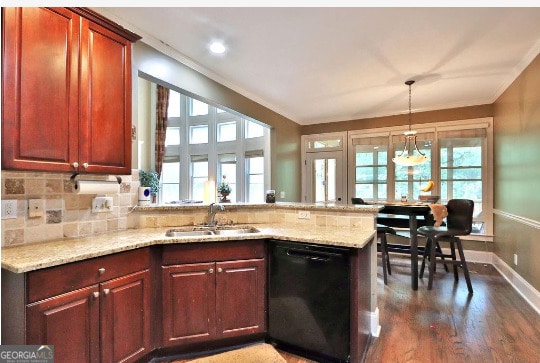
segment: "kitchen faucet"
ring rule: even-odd
[[[208,213],[208,221],[207,225],[211,227],[213,227],[216,225],[215,220],[215,216],[218,211],[224,211],[226,207],[220,204],[211,203],[209,206]]]

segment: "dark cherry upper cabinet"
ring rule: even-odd
[[[131,174],[131,43],[141,38],[89,10],[80,8],[2,8],[3,61],[2,76],[2,169],[117,174]]]

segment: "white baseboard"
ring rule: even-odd
[[[379,309],[378,306],[374,312],[370,312],[370,332],[373,338],[374,337],[379,337],[381,329],[381,327],[379,324]]]
[[[499,257],[493,254],[493,265],[501,274],[514,288],[536,311],[540,316],[540,292],[537,290]]]
[[[466,260],[469,262],[492,264],[511,285],[540,316],[540,292],[537,290],[499,257],[491,252],[482,251],[464,250]],[[443,253],[449,253],[450,250],[442,247]]]

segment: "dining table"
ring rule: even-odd
[[[413,290],[418,290],[418,237],[417,230],[420,220],[422,225],[433,223],[430,213],[431,211],[430,205],[425,203],[387,202],[378,202],[376,203],[369,203],[384,206],[379,212],[379,216],[376,222],[392,227],[403,227],[403,219],[396,216],[408,216],[408,228],[410,231],[410,246],[409,250],[411,258],[411,286]]]

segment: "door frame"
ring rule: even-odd
[[[311,196],[307,194],[311,189],[308,184],[311,180],[308,174],[308,167],[307,162],[309,153],[310,160],[320,155],[322,159],[331,154],[339,156],[337,162],[341,167],[342,173],[341,178],[338,174],[336,181],[336,186],[341,185],[341,196],[337,195],[335,196],[342,199],[335,204],[348,204],[348,199],[347,178],[348,173],[347,166],[347,132],[338,132],[334,133],[328,133],[308,135],[301,136],[302,171],[302,187],[301,202],[306,203],[311,203]],[[334,140],[338,141],[338,146],[312,148],[315,141],[323,141],[325,140]]]

